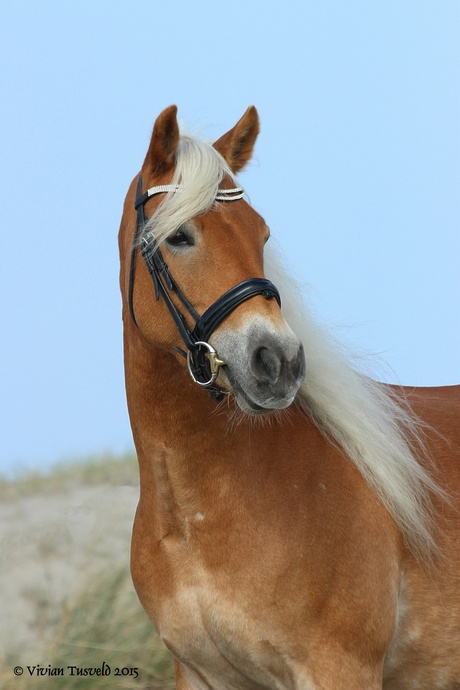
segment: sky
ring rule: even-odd
[[[1,336],[0,341],[0,473],[14,473],[92,454],[130,451],[132,444],[124,392],[121,315],[118,275],[117,234],[124,196],[145,155],[155,117],[174,102],[188,128],[213,140],[232,127],[251,103],[257,107],[262,121],[254,160],[240,178],[255,208],[263,215],[295,276],[304,284],[307,303],[327,329],[357,355],[365,370],[386,381],[412,385],[445,385],[460,382],[460,231],[460,4],[455,0],[324,1],[232,0],[231,4],[204,0],[106,2],[101,0],[23,2],[3,2],[0,11],[0,259]]]

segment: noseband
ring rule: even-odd
[[[142,194],[142,177],[139,175],[135,205],[137,219],[131,254],[129,286],[129,309],[133,322],[137,326],[134,310],[134,280],[138,244],[153,282],[156,301],[162,296],[183,341],[186,349],[174,348],[187,359],[189,372],[194,382],[209,391],[214,399],[220,400],[226,392],[214,384],[219,372],[219,368],[225,364],[208,341],[212,333],[227,316],[242,303],[257,295],[261,295],[268,299],[274,298],[281,305],[279,292],[271,281],[261,278],[249,278],[232,287],[219,298],[200,316],[187,299],[173,278],[152,232],[142,234],[146,221],[144,210],[144,205],[151,196],[162,193],[177,192],[181,187],[174,185],[163,185],[152,187]],[[218,189],[216,201],[228,202],[240,199],[245,195],[241,188],[229,189]],[[195,323],[193,330],[189,329],[185,318],[172,299],[172,295],[176,296]]]

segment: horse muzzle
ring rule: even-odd
[[[255,319],[249,326],[238,331],[231,331],[227,329],[219,329],[212,340],[225,363],[222,371],[234,393],[237,403],[243,411],[249,414],[261,414],[288,407],[294,400],[305,377],[306,366],[303,346],[287,325],[282,329],[273,329],[261,319]]]

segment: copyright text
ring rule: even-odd
[[[112,667],[104,661],[99,667],[85,667],[76,665],[58,666],[53,666],[50,664],[44,666],[40,664],[14,667],[13,671],[16,676],[20,676],[24,674],[34,677],[52,676],[112,676],[139,678],[139,669],[135,667]]]

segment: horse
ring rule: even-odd
[[[356,370],[352,361],[310,315],[293,280],[269,245],[269,226],[250,204],[236,176],[251,158],[260,127],[256,109],[251,105],[234,127],[212,144],[179,130],[176,106],[169,106],[156,119],[146,157],[127,193],[119,233],[125,380],[129,417],[139,463],[140,495],[134,520],[131,550],[131,574],[138,598],[174,658],[176,690],[395,690],[460,688],[459,387],[411,388],[381,384]]]

